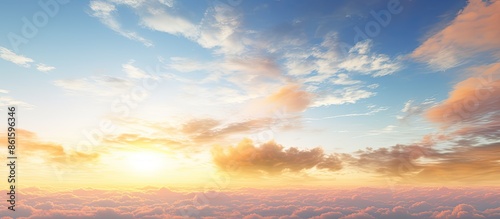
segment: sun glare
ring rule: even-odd
[[[159,153],[147,152],[142,152],[138,153],[130,153],[125,156],[125,162],[127,163],[128,169],[132,170],[137,173],[142,173],[149,174],[157,172],[163,169],[167,164],[167,157]]]

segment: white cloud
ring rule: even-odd
[[[133,84],[129,81],[125,79],[111,76],[103,75],[105,76],[94,76],[86,78],[78,79],[65,79],[53,81],[54,85],[58,86],[72,93],[88,93],[93,94],[97,96],[115,96],[124,93],[131,88]]]
[[[191,59],[180,57],[171,57],[170,60],[171,61],[168,65],[168,67],[180,72],[190,72],[197,71],[205,69],[206,70],[213,70],[213,64],[211,63],[202,63]]]
[[[332,105],[339,105],[349,103],[355,103],[359,100],[371,97],[375,95],[375,93],[370,91],[364,90],[356,86],[354,87],[349,87],[335,91],[331,94],[328,95],[324,95],[317,97],[312,106],[315,107],[325,106]]]
[[[29,68],[31,63],[33,62],[33,59],[20,55],[16,54],[10,50],[6,48],[2,47],[0,47],[0,58],[18,65],[24,67]]]
[[[45,72],[51,71],[55,69],[55,67],[43,64],[44,63],[40,63],[36,65],[38,66],[36,67],[38,71]]]
[[[94,13],[93,15],[99,17],[104,17],[111,16],[111,13],[115,11],[116,9],[114,5],[106,2],[98,1],[92,1],[90,4],[90,8],[92,9]]]
[[[147,0],[108,0],[111,2],[122,5],[126,5],[135,8],[142,6],[146,1]]]
[[[398,127],[398,126],[393,125],[389,125],[381,129],[375,130],[370,130],[367,134],[367,135],[371,135],[371,136],[384,134],[397,132],[398,131],[394,129]]]
[[[0,47],[0,58],[13,63],[22,67],[29,68],[30,68],[32,63],[34,63],[34,60],[30,58],[20,55],[16,54],[10,50],[6,48],[2,47]],[[38,63],[36,66],[36,70],[43,72],[47,72],[52,70],[56,68],[42,63]]]
[[[378,88],[379,86],[379,84],[371,84],[367,86],[367,88],[374,89]]]
[[[141,42],[146,46],[149,47],[153,45],[151,41],[139,36],[136,32],[124,30],[113,14],[116,10],[116,7],[112,4],[106,2],[100,1],[91,1],[90,4],[90,8],[92,11],[91,15],[97,18],[105,25],[109,28],[123,36],[129,39]],[[132,0],[129,4],[132,4]]]
[[[193,23],[182,17],[169,14],[164,11],[162,11],[143,17],[141,23],[145,26],[154,30],[168,33],[174,35],[182,35],[189,39],[194,39],[197,34],[197,27]]]
[[[0,93],[6,94],[10,92],[8,90],[0,89]]]
[[[127,63],[122,65],[123,72],[126,73],[126,77],[120,77],[105,75],[93,76],[76,79],[67,79],[55,80],[53,84],[64,89],[72,94],[86,93],[102,97],[109,97],[128,93],[135,86],[141,86],[144,79],[161,80],[160,75],[149,74],[143,70],[133,65],[134,60],[131,60]]]
[[[332,84],[341,85],[351,85],[360,83],[362,82],[358,80],[354,80],[350,79],[348,75],[346,74],[339,74],[338,73],[337,78],[330,79]]]
[[[354,113],[344,114],[329,116],[318,118],[306,118],[306,120],[319,120],[332,119],[346,117],[368,116],[370,116],[374,115],[379,112],[388,110],[390,108],[386,107],[377,107],[373,105],[372,105],[368,107],[369,111],[368,112],[360,113]]]
[[[128,74],[126,75],[130,78],[138,79],[143,78],[148,78],[149,76],[147,73],[140,69],[132,65],[133,63],[133,61],[128,62],[130,63],[124,64],[122,65],[123,71]]]
[[[324,38],[322,44],[315,46],[304,46],[299,50],[285,52],[285,66],[289,75],[303,77],[306,82],[322,82],[330,78],[339,73],[345,73],[344,78],[332,79],[330,80],[333,84],[354,83],[354,81],[349,82],[341,80],[352,74],[365,74],[374,77],[386,76],[395,73],[403,67],[398,58],[392,59],[387,55],[377,53],[372,51],[372,42],[368,40],[359,42],[355,45],[349,48],[347,44],[340,42],[336,33],[329,33]],[[314,72],[318,74],[309,75]]]
[[[22,107],[28,109],[32,109],[34,106],[25,102],[17,100],[14,99],[6,96],[2,96],[1,98],[0,96],[0,110],[5,107],[10,106],[15,106]]]
[[[339,65],[340,68],[347,71],[358,72],[371,75],[375,77],[383,76],[391,74],[399,70],[402,66],[396,61],[391,60],[388,56],[384,54],[380,54],[370,53],[371,41],[363,41],[358,43],[349,51],[348,55]]]
[[[221,4],[209,9],[200,24],[200,34],[197,40],[198,43],[205,48],[218,48],[220,53],[228,55],[233,54],[241,54],[245,49],[244,41],[246,40],[245,35],[241,29],[241,16],[236,12],[234,8]]]
[[[159,0],[159,2],[169,7],[173,7],[174,5],[174,0]]]
[[[422,114],[423,112],[436,104],[436,102],[434,98],[429,98],[420,103],[415,103],[415,101],[413,100],[408,100],[400,111],[404,114],[395,117],[401,121],[406,121],[410,118],[414,116]]]

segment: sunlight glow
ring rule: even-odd
[[[133,170],[136,173],[141,173],[148,174],[157,173],[163,169],[165,169],[168,164],[168,160],[166,156],[162,155],[161,153],[147,152],[142,152],[138,153],[127,153],[124,160],[127,164],[127,169]]]

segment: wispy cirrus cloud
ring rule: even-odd
[[[70,93],[75,94],[89,93],[94,95],[101,96],[113,96],[124,93],[131,88],[133,84],[129,81],[123,78],[111,76],[94,76],[86,78],[76,79],[66,79],[54,80],[53,84],[64,89]]]
[[[28,68],[29,66],[30,68],[30,64],[34,62],[34,60],[30,58],[20,55],[16,54],[10,50],[6,48],[2,47],[0,47],[0,58],[13,63],[20,66]]]
[[[69,93],[78,95],[83,94],[90,94],[101,97],[110,97],[126,93],[129,90],[143,79],[160,80],[160,75],[152,75],[134,65],[134,60],[130,60],[130,61],[122,65],[122,72],[126,74],[123,76],[99,75],[73,79],[59,79],[52,82],[54,85],[63,89]]]
[[[43,72],[47,72],[51,71],[55,69],[55,67],[51,66],[41,63],[39,63],[36,68],[37,70]]]
[[[8,49],[4,47],[0,47],[0,58],[13,63],[22,67],[29,68],[32,66],[30,65],[36,62],[32,59],[22,55],[17,54]],[[38,63],[36,66],[36,69],[41,72],[47,72],[51,71],[55,69],[55,67],[47,65],[42,63]]]
[[[22,107],[26,109],[33,109],[34,107],[33,105],[17,99],[8,96],[6,95],[10,93],[10,90],[0,89],[0,107],[4,107],[15,106]]]
[[[160,11],[143,16],[141,22],[144,26],[154,30],[168,33],[174,35],[182,35],[190,39],[196,38],[198,30],[196,25],[184,18],[179,16],[172,15],[165,11]]]
[[[153,46],[153,43],[149,40],[144,38],[137,33],[136,32],[123,29],[122,25],[119,23],[114,14],[115,14],[117,10],[114,4],[104,1],[100,1],[92,0],[89,6],[91,10],[90,15],[97,18],[100,20],[101,24],[102,23],[112,30],[125,37],[129,39],[137,41],[142,43],[148,47]],[[134,3],[140,4],[141,3],[135,2]]]
[[[317,97],[312,105],[314,107],[326,106],[333,105],[338,105],[351,103],[351,104],[355,103],[359,100],[368,98],[373,96],[377,93],[366,89],[362,89],[361,87],[357,86],[352,86],[333,91],[333,94],[324,94]]]

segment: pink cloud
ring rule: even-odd
[[[25,188],[26,192],[21,191],[19,202],[15,213],[4,209],[0,210],[3,219],[11,218],[30,219],[55,218],[199,218],[207,219],[218,218],[239,218],[293,219],[312,218],[316,219],[347,218],[496,218],[500,215],[500,188],[495,187],[479,188],[446,188],[424,187],[408,188],[402,187],[391,190],[384,188],[328,189],[236,189],[221,193],[200,203],[193,202],[194,197],[203,193],[174,191],[164,188],[151,188],[132,191],[84,189],[60,192]],[[97,204],[102,202],[103,206]]]
[[[418,48],[414,50],[411,56],[426,63],[433,68],[440,70],[445,70],[461,64],[474,55],[483,52],[492,52],[498,54],[497,52],[500,51],[500,30],[497,25],[500,23],[500,2],[496,1],[491,1],[471,0],[467,6],[462,10],[450,24],[424,41]]]

